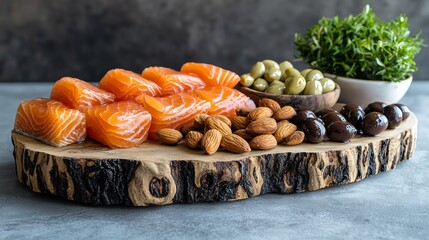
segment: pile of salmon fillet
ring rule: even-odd
[[[83,143],[87,137],[110,148],[127,148],[136,146],[145,142],[147,138],[156,139],[155,131],[165,128],[171,128],[178,129],[182,126],[192,124],[195,115],[203,113],[211,115],[221,114],[231,118],[236,114],[235,109],[246,107],[254,108],[255,104],[250,98],[233,88],[241,78],[235,73],[210,64],[188,62],[183,65],[180,72],[169,68],[161,67],[149,67],[144,70],[141,75],[122,69],[109,70],[96,86],[84,81],[75,78],[67,77],[62,78],[55,83],[52,89],[50,98],[38,98],[21,102],[17,110],[14,131],[39,140],[56,147],[60,147],[75,143]]]

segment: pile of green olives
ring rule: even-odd
[[[264,60],[254,64],[250,70],[250,72],[242,75],[241,77],[240,84],[246,87],[250,87],[258,91],[274,94],[278,94],[297,95],[301,94],[306,95],[318,95],[330,92],[335,89],[335,82],[331,79],[325,77],[321,71],[314,69],[306,69],[301,72],[295,68],[293,66],[289,61],[285,61],[278,63],[272,60]]]

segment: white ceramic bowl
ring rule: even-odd
[[[360,105],[364,107],[371,103],[375,101],[381,101],[387,103],[397,103],[405,94],[409,88],[412,81],[412,76],[400,82],[381,81],[373,80],[367,80],[355,79],[337,76],[330,74],[324,74],[325,76],[334,80],[341,88],[341,93],[338,102],[341,103],[355,103]]]

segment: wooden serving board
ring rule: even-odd
[[[220,151],[210,156],[206,155],[201,151],[192,150],[183,145],[175,146],[166,146],[156,142],[146,142],[138,147],[127,149],[109,149],[92,142],[59,148],[49,146],[40,142],[13,132],[12,137],[18,180],[34,191],[52,194],[74,201],[95,204],[123,204],[136,206],[157,205],[186,202],[211,201],[231,201],[243,199],[267,193],[290,193],[312,191],[332,186],[356,182],[376,174],[394,169],[398,163],[411,158],[416,144],[417,128],[417,118],[412,115],[395,130],[387,130],[375,138],[358,136],[349,143],[326,142],[319,144],[303,144],[291,147],[283,145],[268,151],[254,151],[243,154],[236,154]]]

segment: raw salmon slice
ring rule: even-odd
[[[152,96],[161,96],[161,88],[155,83],[148,80],[144,78],[138,74],[127,70],[121,69],[113,69],[108,71],[98,84],[100,88],[112,93],[116,95],[118,101],[133,100],[138,96],[142,94],[146,94]]]
[[[210,103],[205,100],[186,93],[179,93],[164,97],[156,98],[146,95],[142,95],[136,98],[136,101],[144,105],[147,110],[152,114],[152,124],[149,133],[149,138],[153,139],[157,139],[155,132],[164,128],[170,128],[179,129],[181,126],[193,123],[194,115],[202,113],[206,113],[210,108]]]
[[[111,148],[127,148],[139,145],[147,139],[148,133],[151,123],[151,116],[147,110],[141,105],[132,101],[122,101],[109,104],[108,105],[96,106],[84,110],[87,121],[87,131],[88,137],[102,144]]]
[[[193,74],[199,77],[205,82],[207,86],[213,86],[220,85],[232,88],[240,81],[240,77],[235,73],[231,71],[209,64],[201,63],[190,62],[184,64],[181,69],[181,73],[182,72],[189,74]]]
[[[53,100],[42,98],[37,98],[35,99],[21,102],[17,110],[14,129],[15,131],[42,141],[53,146],[60,147],[79,142],[84,142],[86,135],[85,115],[79,111],[74,109],[70,109],[60,102]]]
[[[147,67],[142,73],[142,77],[154,82],[159,85],[162,89],[162,95],[164,96],[182,92],[204,88],[207,85],[198,77],[194,76],[173,70],[173,69],[162,67]]]
[[[50,98],[61,102],[70,108],[77,109],[81,110],[82,108],[105,104],[110,103],[115,101],[115,95],[99,88],[89,83],[76,78],[68,77],[63,77],[55,83],[52,89]]]
[[[189,94],[201,97],[211,103],[211,107],[208,113],[210,115],[217,115],[219,114],[224,115],[230,118],[234,117],[236,114],[236,109],[245,107],[254,108],[256,107],[254,102],[248,97],[246,95],[235,89],[230,88],[222,86],[216,86],[214,87],[210,87],[202,90],[198,90],[190,91]]]

